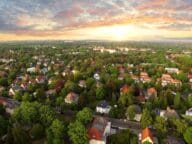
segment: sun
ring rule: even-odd
[[[121,41],[121,40],[125,40],[126,38],[127,33],[127,29],[125,27],[119,26],[114,26],[116,27],[112,27],[111,30],[111,34],[114,40]]]

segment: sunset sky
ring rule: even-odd
[[[168,39],[192,39],[192,0],[0,0],[0,41],[9,40],[46,40],[50,39],[79,40],[91,39],[96,40],[145,40]]]

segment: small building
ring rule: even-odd
[[[165,71],[170,74],[176,73],[174,74],[179,74],[179,69],[177,68],[165,68]]]
[[[141,143],[144,144],[146,142],[150,142],[148,143],[154,144],[153,137],[151,130],[148,128],[146,128],[142,130],[141,139]]]
[[[141,72],[140,75],[140,80],[142,83],[146,83],[151,82],[151,79],[146,72]]]
[[[70,92],[70,94],[69,92],[65,98],[65,103],[72,104],[73,103],[77,103],[78,101],[79,95],[73,92]]]
[[[179,116],[175,110],[170,108],[171,107],[167,107],[167,109],[165,110],[161,110],[160,112],[160,116],[166,118],[164,119],[173,118],[179,118]]]
[[[111,128],[111,122],[107,122],[109,121],[105,118],[103,117],[95,117],[90,128],[89,127],[88,132],[89,144],[106,144],[106,140],[107,136],[110,134]]]
[[[155,144],[154,139],[154,138],[150,129],[148,128],[146,128],[142,130],[141,137],[141,144],[143,144],[147,142],[153,144]]]
[[[124,73],[120,73],[118,76],[118,80],[123,80],[125,78],[125,74]]]
[[[35,73],[36,71],[36,67],[30,67],[32,68],[27,68],[27,72],[31,73]]]
[[[151,97],[157,97],[157,92],[155,88],[153,87],[149,88],[147,90],[147,96],[146,94],[145,99],[149,99]]]
[[[181,86],[182,84],[182,82],[180,80],[174,79],[168,74],[162,74],[162,76],[160,80],[161,80],[161,84],[163,87],[168,85],[171,84],[175,85],[176,86]]]
[[[48,68],[46,67],[43,68],[39,71],[43,74],[46,74],[48,72]]]
[[[123,85],[120,89],[120,95],[125,94],[129,92],[129,86],[127,84]]]
[[[118,66],[119,73],[125,73],[125,67],[123,66]]]
[[[46,80],[45,76],[39,76],[35,79],[38,84],[44,84]]]
[[[6,88],[2,86],[0,86],[0,93],[4,91]]]
[[[161,84],[162,86],[166,86],[171,83],[172,79],[172,77],[168,74],[163,74],[161,78]]]
[[[26,91],[28,89],[28,85],[30,85],[26,82],[22,82],[24,83],[20,83],[22,84],[20,85],[23,90]]]
[[[84,80],[80,80],[78,85],[80,86],[78,87],[86,88],[86,81]]]
[[[95,80],[100,80],[100,75],[97,73],[95,73],[93,77],[94,77]]]
[[[19,86],[17,85],[13,86],[9,89],[9,94],[10,96],[14,96],[17,92],[22,92],[23,89]]]
[[[192,108],[188,109],[185,113],[186,116],[192,116]]]
[[[131,78],[135,81],[133,82],[139,83],[139,77],[135,75],[131,75]]]
[[[111,108],[111,107],[106,100],[102,100],[104,101],[99,102],[96,108],[96,112],[103,114],[108,114]]]
[[[188,74],[188,78],[190,83],[192,83],[192,74],[190,74],[192,73]]]
[[[0,97],[0,105],[3,105],[5,108],[6,113],[10,114],[11,116],[13,114],[14,110],[14,108],[20,105],[21,104],[17,101],[9,98]]]
[[[49,97],[54,96],[56,94],[56,90],[55,89],[51,89],[47,91],[46,92],[46,96]]]

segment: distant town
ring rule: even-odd
[[[2,42],[0,45],[0,143],[5,144],[192,144],[192,47],[191,43],[133,42],[76,41],[37,41],[29,42]]]

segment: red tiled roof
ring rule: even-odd
[[[102,134],[98,129],[94,128],[90,128],[88,131],[88,135],[89,139],[101,140],[102,138]]]
[[[153,136],[150,129],[148,128],[144,128],[146,129],[142,130],[142,141],[146,139],[146,138],[150,138],[152,142],[153,140]]]
[[[156,94],[157,92],[155,88],[153,87],[149,88],[147,90],[148,95],[149,94]]]
[[[123,85],[125,86],[121,87],[120,92],[123,93],[128,93],[129,91],[129,86],[127,85]]]
[[[88,131],[88,135],[89,139],[102,140],[105,129],[107,125],[107,120],[105,118],[101,117],[95,117],[94,119],[91,127]]]
[[[141,95],[142,96],[137,96],[137,100],[140,102],[145,102],[145,97]]]
[[[0,98],[0,105],[5,105],[7,102],[5,99]]]
[[[75,100],[78,96],[79,95],[73,92],[69,92],[71,93],[67,93],[69,94],[64,98],[70,101],[75,101]]]

